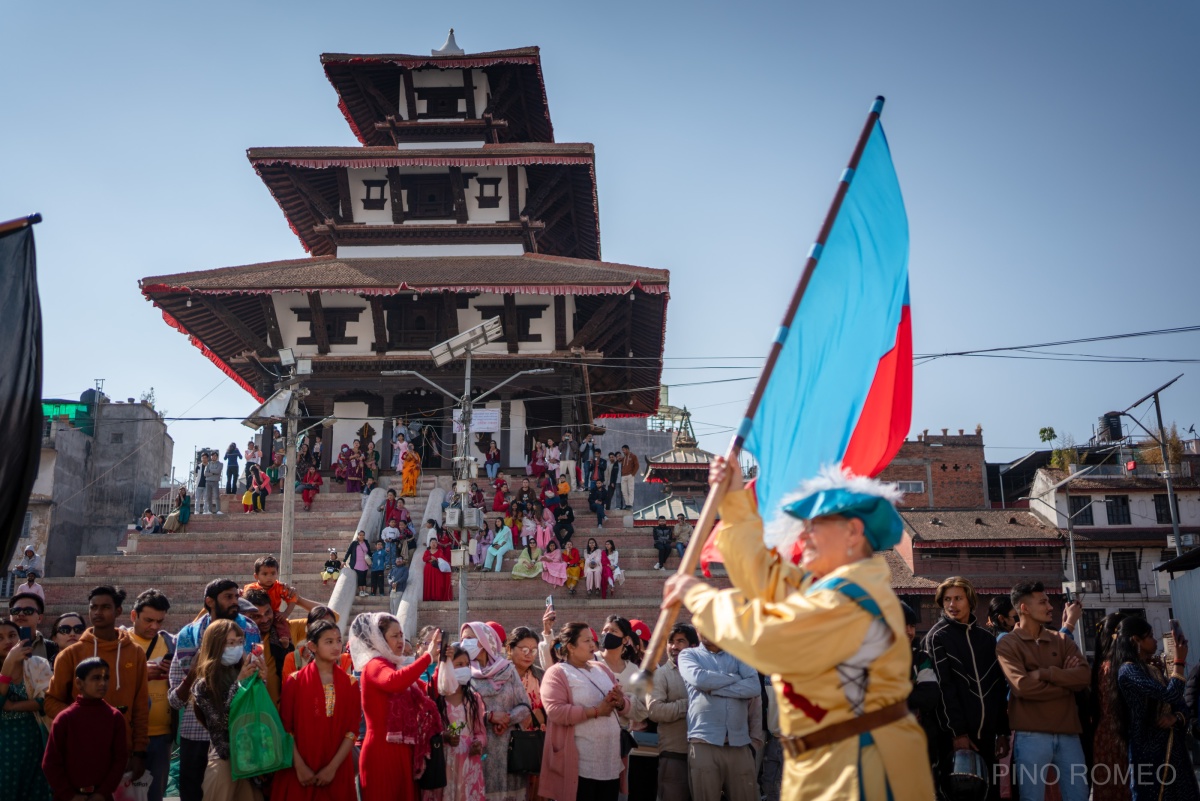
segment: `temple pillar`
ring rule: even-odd
[[[384,417],[382,429],[382,442],[379,450],[381,455],[380,471],[391,467],[393,451],[393,441],[394,437],[393,433],[394,419],[390,414]]]

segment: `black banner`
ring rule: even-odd
[[[0,547],[0,568],[6,571],[21,533],[28,501],[38,471],[43,421],[41,401],[42,383],[42,323],[36,276],[36,263],[32,225],[27,225],[16,230],[0,234],[0,329],[0,440],[6,444],[0,451]]]

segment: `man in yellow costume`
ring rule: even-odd
[[[672,576],[664,590],[664,605],[680,602],[693,614],[693,624],[726,651],[771,677],[775,689],[786,758],[781,798],[790,801],[931,801],[935,796],[923,730],[906,708],[911,657],[902,609],[890,586],[890,570],[879,552],[893,547],[901,538],[903,523],[893,504],[900,494],[889,485],[832,469],[803,484],[798,494],[784,501],[783,513],[769,532],[774,549],[768,549],[752,490],[744,490],[740,469],[717,457],[709,473],[712,487],[728,486],[720,505],[721,523],[715,537],[734,588],[720,591],[691,576]],[[803,550],[800,568],[778,555],[789,552],[798,539]]]

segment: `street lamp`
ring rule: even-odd
[[[1183,553],[1179,524],[1179,518],[1176,499],[1173,489],[1173,480],[1161,410],[1159,394],[1181,378],[1182,374],[1142,398],[1120,413],[1134,422],[1158,444],[1163,462],[1163,474],[1166,485],[1169,509],[1175,543],[1176,555],[1180,557]],[[1151,432],[1136,418],[1128,412],[1153,398],[1157,418],[1158,436]]]
[[[460,407],[462,434],[456,441],[454,462],[460,466],[461,475],[456,475],[455,479],[462,479],[464,487],[469,475],[468,443],[470,438],[472,410],[474,405],[503,386],[524,375],[553,373],[553,368],[540,368],[518,371],[473,400],[471,395],[472,359],[474,351],[503,338],[503,327],[499,317],[487,320],[458,335],[431,348],[429,352],[436,366],[441,367],[458,358],[465,358],[464,390],[460,397],[415,370],[395,370],[381,371],[382,376],[410,376],[418,379],[457,403]],[[466,559],[459,571],[459,591],[458,608],[460,629],[467,621],[467,604]],[[455,492],[459,495],[459,513],[464,513],[467,506],[466,493]]]
[[[1079,590],[1073,532],[1073,519],[1096,504],[1108,504],[1107,499],[1094,499],[1072,514],[1070,510],[1069,497],[1069,489],[1066,493],[1067,503],[1067,515],[1066,513],[1071,574],[1071,591],[1078,596]],[[1055,514],[1058,515],[1058,508],[1038,496],[1023,496],[1017,500],[1037,501],[1054,510]],[[1084,644],[1080,639],[1079,626],[1074,633],[1081,650],[1084,650]]]

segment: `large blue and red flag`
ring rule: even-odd
[[[912,395],[912,341],[908,283],[909,232],[902,195],[878,112],[883,105],[880,98],[872,110],[873,125],[867,130],[861,156],[841,177],[849,185],[824,243],[815,244],[809,254],[815,263],[794,317],[776,336],[782,346],[756,411],[744,420],[738,433],[757,462],[756,496],[764,521],[776,517],[784,497],[795,491],[802,480],[817,476],[823,466],[839,464],[856,475],[875,476],[885,468],[901,446],[910,426]],[[712,538],[702,561],[720,561]]]

